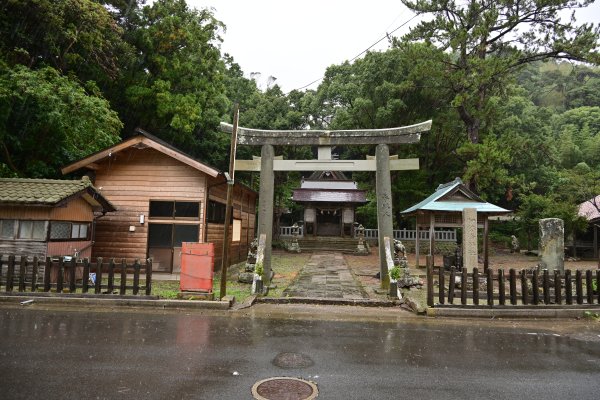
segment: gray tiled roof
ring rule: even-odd
[[[351,190],[319,189],[294,189],[292,199],[293,201],[302,202],[316,202],[357,203],[367,203],[366,195],[366,191],[362,190]]]
[[[87,193],[91,195],[105,208],[113,208],[107,200],[103,198],[99,192],[93,187],[91,182],[86,176],[80,180],[63,180],[41,179],[7,178],[0,178],[0,205],[27,205],[54,206],[71,197],[80,194]]]

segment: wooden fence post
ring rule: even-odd
[[[150,258],[146,260],[146,295],[151,295],[152,287],[152,259]]]
[[[549,272],[546,268],[543,271],[543,280],[542,284],[543,286],[543,290],[544,304],[550,304],[550,298],[549,277]]]
[[[18,291],[20,292],[24,292],[26,288],[25,284],[25,280],[27,265],[27,257],[23,255],[21,255],[20,261],[19,276],[19,280]]]
[[[521,278],[522,298],[522,303],[523,305],[527,305],[529,301],[529,297],[528,294],[529,289],[527,279],[527,274],[525,269],[521,270]]]
[[[454,297],[455,293],[455,285],[456,273],[455,268],[456,267],[452,266],[450,272],[449,282],[448,287],[449,285],[448,298],[448,302],[449,304],[453,304]]]
[[[90,260],[86,257],[83,261],[83,269],[82,288],[82,292],[84,293],[88,293],[89,289],[89,285],[90,265]]]
[[[583,303],[583,289],[582,274],[581,270],[576,270],[576,300],[578,305],[584,304]]]
[[[493,272],[492,268],[488,268],[486,269],[487,293],[487,304],[491,307],[495,306],[494,305],[494,293],[493,276]]]
[[[562,289],[560,272],[558,269],[554,270],[554,280],[555,300],[555,304],[559,304],[558,305],[562,304]]]
[[[96,278],[94,292],[96,294],[100,294],[101,292],[102,274],[103,264],[103,260],[102,256],[97,258],[96,267]]]
[[[44,271],[44,292],[49,292],[51,289],[51,281],[50,283],[51,278],[52,260],[50,257],[46,257],[46,259]]]
[[[429,307],[433,307],[433,268],[430,263],[431,262],[427,261],[427,267],[426,265],[427,271],[427,306]],[[148,278],[146,278],[146,285],[148,285]]]
[[[15,255],[9,255],[7,268],[6,289],[7,292],[12,292],[14,284],[13,282],[14,278],[15,259]]]
[[[516,281],[517,283],[516,274],[516,270],[512,267],[509,271],[509,283],[510,301],[512,305],[517,305],[517,300]]]
[[[62,293],[63,289],[64,269],[64,262],[63,257],[59,257],[58,264],[58,273],[56,287],[56,292],[58,293]]]
[[[599,305],[600,303],[600,267],[596,272],[596,281],[598,294],[598,298],[597,299]]]
[[[571,275],[572,273],[570,269],[569,269],[565,271],[565,290],[566,304],[571,305],[573,304],[572,291],[572,277]]]
[[[438,268],[439,294],[438,299],[440,304],[445,304],[445,275],[443,266],[442,266]]]
[[[586,274],[586,286],[587,300],[587,304],[593,304],[593,297],[592,276],[592,271],[587,269]]]
[[[134,270],[133,287],[133,295],[137,295],[139,291],[139,278],[141,267],[139,260],[140,259],[135,259],[134,265],[133,266]]]
[[[70,262],[69,271],[69,292],[73,294],[76,290],[76,262],[76,258],[72,257]]]
[[[474,266],[472,274],[473,284],[473,304],[475,305],[479,305],[479,277],[478,268]]]
[[[124,257],[121,261],[121,269],[120,274],[121,278],[120,287],[120,295],[125,295],[126,293],[127,270],[127,268],[126,259],[125,261]]]
[[[467,269],[463,267],[461,271],[461,304],[466,306],[467,302],[467,290],[468,274]]]
[[[39,268],[39,260],[37,256],[33,256],[32,271],[31,291],[36,293],[37,289],[38,270]]]
[[[499,269],[498,272],[498,279],[499,299],[499,304],[503,306],[505,305],[505,275],[503,269]]]
[[[107,290],[109,294],[112,294],[114,290],[114,275],[115,263],[114,258],[109,261],[108,268],[108,279]]]
[[[533,302],[534,306],[539,304],[539,272],[536,267],[533,271],[532,282]]]

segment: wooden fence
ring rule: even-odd
[[[491,268],[480,273],[476,267],[471,273],[464,269],[460,272],[453,267],[448,272],[442,267],[434,267],[427,265],[427,303],[429,307],[466,307],[486,305],[490,307],[499,306],[540,306],[587,305],[600,304],[600,297],[598,293],[598,282],[600,282],[600,269],[583,271],[577,269],[574,275],[571,270],[559,271],[550,274],[548,270],[520,270],[510,269],[507,276],[502,268],[495,272]]]
[[[108,263],[103,263],[103,258],[98,258],[96,262],[92,263],[87,259],[78,261],[74,258],[70,261],[64,261],[62,257],[55,259],[48,257],[44,260],[39,260],[36,256],[29,260],[27,256],[17,257],[13,255],[5,256],[0,256],[0,292],[47,292],[54,291],[58,293],[68,292],[75,293],[79,288],[83,294],[91,293],[98,294],[113,294],[117,289],[119,295],[126,295],[129,289],[133,295],[143,294],[151,296],[152,286],[152,260],[148,259],[143,267],[138,260],[129,266],[124,259],[118,263],[112,258]],[[140,286],[140,276],[143,272],[145,276],[145,285]],[[133,274],[133,279],[128,286],[127,276],[128,272]],[[115,277],[120,277],[120,282],[115,283]]]

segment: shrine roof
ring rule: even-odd
[[[600,195],[595,197],[578,205],[578,215],[585,217],[590,222],[600,221]]]
[[[305,180],[301,182],[301,189],[334,189],[355,190],[357,189],[357,185],[355,181],[346,180],[342,181],[336,180]]]
[[[402,214],[414,214],[420,211],[447,212],[461,212],[466,208],[475,208],[478,213],[495,214],[503,214],[510,213],[511,211],[485,201],[467,188],[459,177],[453,181],[445,184],[440,184],[434,193],[419,203],[403,211]]]
[[[355,190],[331,189],[306,189],[302,188],[293,190],[292,200],[298,202],[327,202],[350,203],[367,203],[366,195],[366,191],[354,189]]]

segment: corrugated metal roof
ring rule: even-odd
[[[417,204],[403,211],[402,214],[409,214],[423,210],[428,211],[451,212],[461,212],[466,208],[476,208],[478,213],[502,214],[511,212],[511,211],[484,201],[472,192],[465,186],[460,178],[457,178],[453,181],[445,184],[439,185],[435,192],[424,200]]]
[[[80,180],[67,180],[8,178],[0,178],[0,204],[7,205],[27,205],[54,206],[71,197],[80,194],[90,194],[97,204],[98,204],[108,211],[115,211],[114,206],[99,193],[93,186],[90,180],[86,177]]]
[[[313,189],[294,189],[292,199],[293,201],[302,202],[327,202],[366,203],[366,191],[362,190],[349,190],[321,189],[317,190]]]

